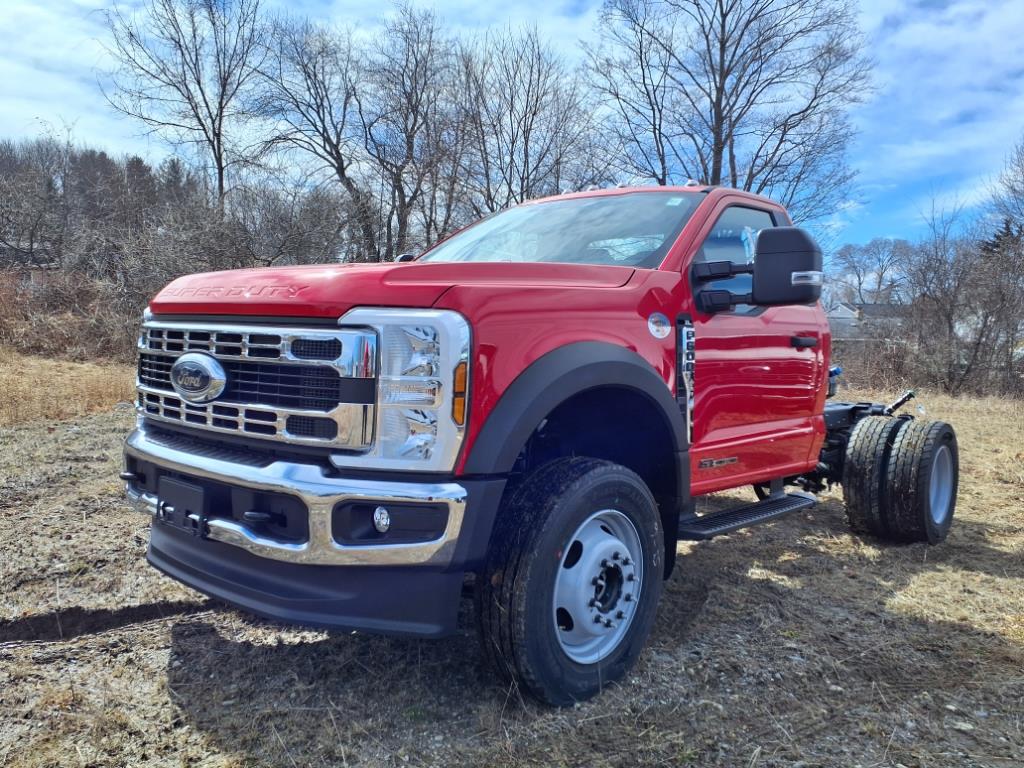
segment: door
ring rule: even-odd
[[[741,304],[729,311],[709,315],[694,310],[695,354],[693,368],[693,397],[692,477],[694,493],[702,493],[803,472],[816,463],[817,431],[814,419],[824,374],[823,339],[824,317],[819,305],[764,307]],[[779,214],[744,203],[730,204],[718,213],[692,261],[729,261],[740,264],[752,263],[757,231],[786,223]],[[692,286],[727,290],[737,294],[750,294],[752,276],[744,274]]]

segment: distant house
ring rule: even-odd
[[[907,318],[909,309],[906,305],[887,303],[883,304],[854,304],[860,315],[859,328],[861,333],[864,337],[877,338],[898,338],[902,336],[901,330],[904,323]]]
[[[831,330],[834,338],[852,338],[856,336],[856,328],[860,316],[856,308],[846,303],[838,303],[827,311],[827,315]]]
[[[900,330],[907,316],[908,307],[899,304],[851,303],[840,302],[827,311],[827,314],[834,339],[884,339],[899,338]]]

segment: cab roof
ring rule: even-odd
[[[651,185],[631,187],[613,187],[565,193],[529,200],[525,204],[533,204],[561,200],[594,197],[600,197],[639,193],[663,193],[703,195],[713,200],[725,196],[746,198],[753,202],[779,207],[779,204],[764,196],[742,190],[729,187],[710,185],[689,184],[668,186]]]

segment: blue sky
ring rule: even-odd
[[[852,117],[859,133],[849,158],[859,173],[857,194],[837,216],[838,242],[864,242],[876,236],[914,237],[933,201],[948,209],[957,204],[980,210],[1010,148],[1024,136],[1024,0],[861,0],[861,21],[875,65],[875,92],[869,101],[853,110]],[[0,137],[24,137],[50,131],[62,136],[69,127],[77,141],[103,147],[113,153],[136,152],[156,159],[167,151],[159,141],[142,136],[140,126],[116,114],[106,105],[98,88],[96,70],[108,64],[101,42],[105,34],[100,2],[93,0],[5,0],[0,5],[0,28],[10,31],[0,54]],[[480,2],[476,0],[437,0],[433,4],[449,24],[468,31],[506,23],[538,23],[542,33],[574,57],[578,41],[591,39],[600,3],[582,0]],[[360,0],[269,0],[267,4],[317,17],[369,26],[377,22],[383,3]]]

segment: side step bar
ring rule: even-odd
[[[679,523],[678,540],[704,540],[744,528],[768,522],[790,513],[813,506],[818,502],[813,496],[794,493],[784,495],[741,507],[699,516],[694,515],[681,518]]]

